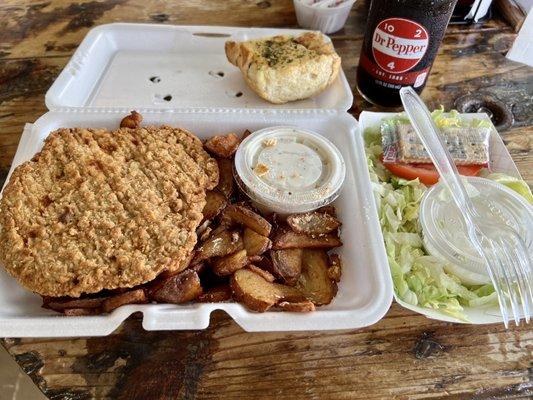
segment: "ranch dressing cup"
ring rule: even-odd
[[[444,184],[439,183],[428,189],[421,201],[419,219],[424,246],[430,254],[442,260],[447,264],[446,268],[461,278],[462,282],[466,284],[477,285],[491,283],[486,267],[485,262],[471,243],[468,234],[468,229],[461,212],[452,200],[447,188]],[[523,240],[530,253],[533,254],[533,208],[523,197],[510,189],[496,182],[487,179],[476,177],[464,177],[470,199],[474,205],[477,213],[486,220],[498,225],[508,225],[516,231]],[[482,240],[482,247],[487,244]]]
[[[235,156],[235,179],[242,191],[247,194],[260,210],[285,214],[307,212],[329,204],[338,197],[346,172],[346,167],[340,151],[328,140],[319,134],[299,128],[288,126],[280,126],[267,128],[254,132],[241,143]]]

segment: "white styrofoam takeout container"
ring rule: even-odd
[[[432,319],[449,322],[479,324],[484,324],[504,322],[498,305],[491,305],[479,307],[465,307],[464,314],[468,321],[461,320],[434,309],[426,308],[410,304],[402,300],[394,292],[394,297],[397,303],[406,308]],[[502,139],[496,130],[493,125],[491,130],[489,142],[490,160],[489,169],[493,172],[497,172],[504,173],[510,176],[522,179],[519,172]],[[360,136],[364,135],[365,129],[373,127],[380,127],[382,119],[391,118],[398,113],[370,112],[363,111],[360,116],[359,121]],[[461,117],[466,120],[477,119],[491,120],[485,113],[461,114]]]
[[[368,174],[362,138],[357,132],[357,121],[346,112],[353,100],[344,73],[324,92],[314,98],[283,105],[273,105],[262,100],[247,88],[238,70],[225,61],[224,42],[229,38],[241,40],[275,34],[302,32],[285,30],[127,24],[109,24],[92,29],[46,95],[46,105],[50,110],[24,131],[11,169],[30,159],[40,148],[50,132],[61,127],[96,127],[117,128],[122,117],[134,108],[144,116],[143,124],[166,124],[183,127],[203,138],[231,131],[239,132],[278,125],[293,125],[318,132],[333,142],[341,151],[347,166],[346,181],[339,197],[335,202],[343,225],[341,237],[345,245],[338,250],[344,261],[343,274],[337,295],[332,303],[307,314],[280,312],[253,313],[238,303],[187,304],[183,305],[160,304],[126,305],[107,315],[79,317],[66,317],[49,310],[42,309],[40,297],[24,289],[1,268],[0,277],[0,337],[55,336],[87,336],[106,335],[114,330],[133,312],[140,311],[143,315],[143,327],[148,330],[203,329],[209,325],[210,312],[223,309],[246,331],[281,331],[347,329],[372,325],[384,316],[392,302],[392,284]]]

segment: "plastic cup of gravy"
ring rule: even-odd
[[[329,140],[314,132],[291,126],[279,126],[258,130],[247,137],[240,145],[235,156],[235,168],[234,172],[237,183],[241,189],[261,211],[267,211],[283,214],[300,213],[310,211],[329,204],[338,197],[346,172],[346,167],[341,153]]]

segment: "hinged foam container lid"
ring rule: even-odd
[[[49,110],[68,108],[142,109],[166,109],[215,108],[292,110],[313,109],[318,112],[337,111],[346,112],[351,106],[354,99],[342,68],[337,79],[322,93],[312,98],[280,105],[271,104],[257,96],[246,84],[239,69],[228,62],[225,55],[224,44],[228,39],[240,41],[278,34],[302,34],[303,30],[201,26],[181,26],[146,24],[115,23],[96,27],[89,32],[68,63],[46,94],[45,103]]]

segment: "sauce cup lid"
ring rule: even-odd
[[[419,219],[425,246],[429,252],[455,265],[462,267],[479,274],[488,275],[484,261],[470,242],[467,231],[467,227],[460,211],[452,200],[447,188],[441,182],[428,189],[421,201]],[[525,242],[528,249],[533,253],[533,208],[523,197],[510,189],[492,180],[476,177],[464,177],[470,198],[480,216],[496,224],[506,224],[516,230]]]
[[[338,196],[346,174],[346,167],[340,151],[326,138],[312,131],[290,126],[278,126],[258,130],[247,137],[240,145],[235,156],[235,170],[236,180],[242,190],[254,201],[274,212],[283,213],[296,213],[310,211],[330,203]]]

